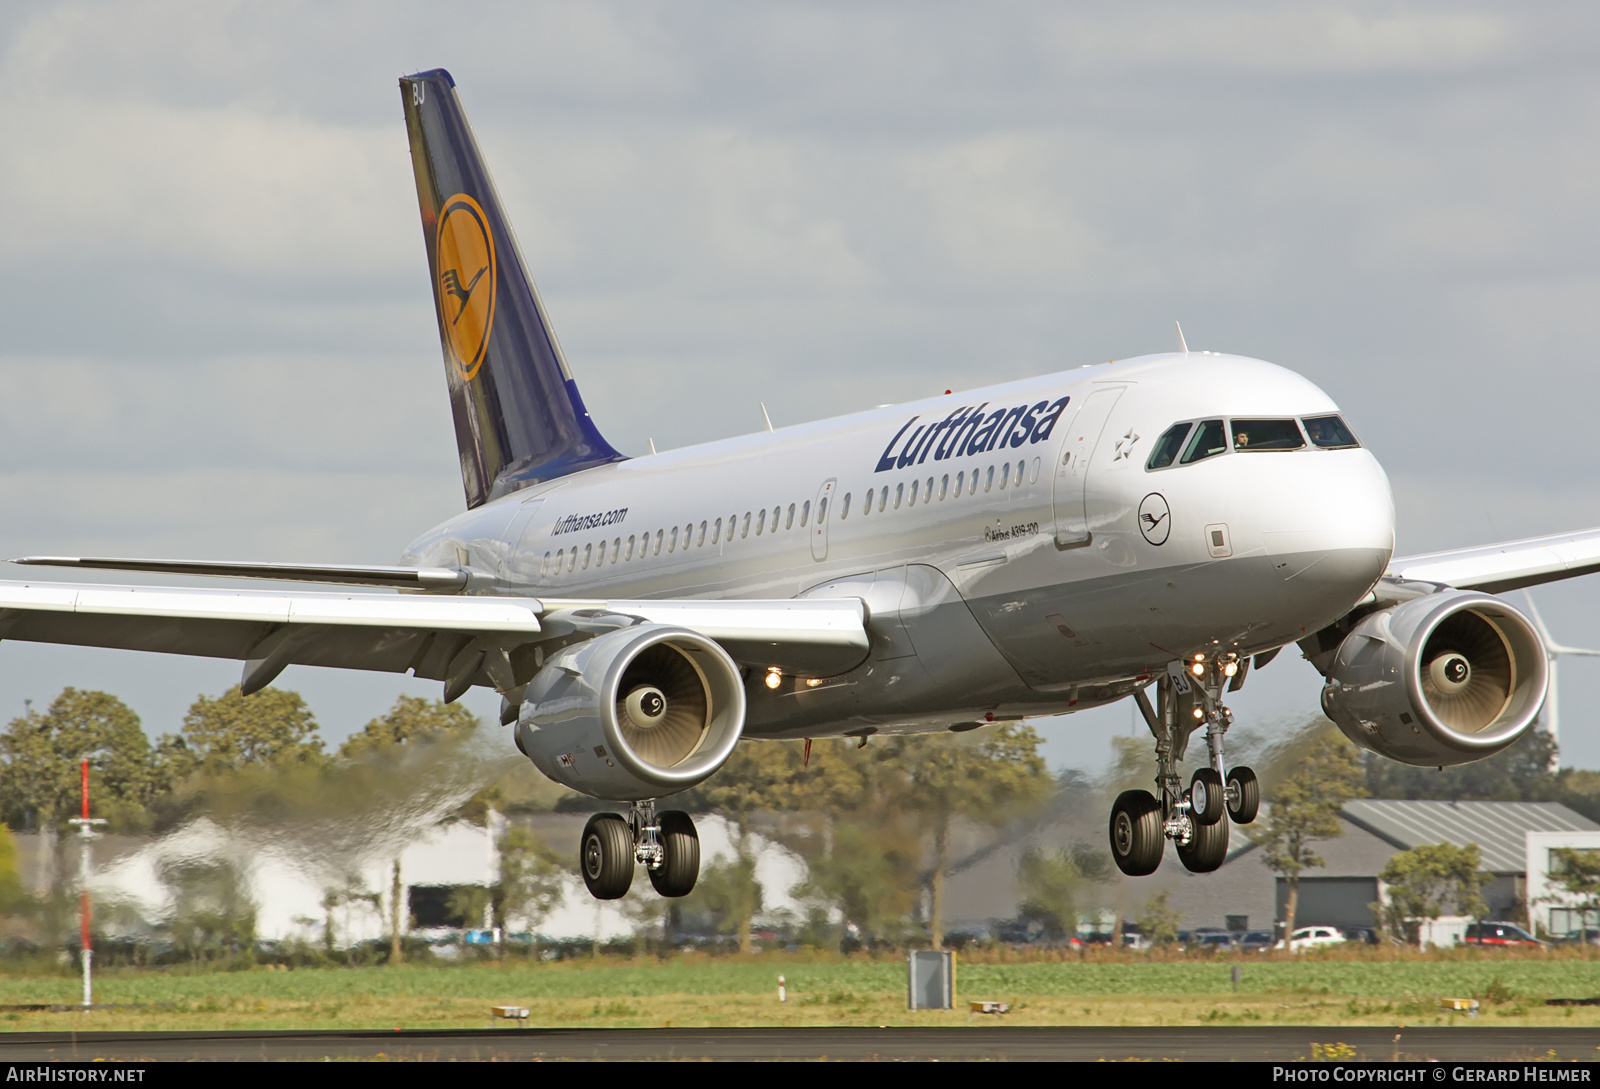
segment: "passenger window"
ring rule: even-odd
[[[933,502],[934,478],[930,476],[926,481],[924,492],[924,502]]]
[[[987,470],[984,489],[986,493],[992,489],[994,481],[994,467],[990,466]]]
[[[817,515],[819,525],[825,520],[827,513],[828,500],[825,497],[818,502]]]
[[[1202,421],[1196,428],[1194,435],[1190,440],[1180,460],[1181,464],[1189,464],[1227,452],[1227,440],[1224,426],[1221,420]]]
[[[631,534],[627,542],[627,549],[625,559],[630,561],[634,557],[635,541],[635,537]]]
[[[606,559],[606,555],[607,543],[602,540],[599,544],[595,561],[597,567],[604,566]]]
[[[1158,439],[1146,464],[1147,470],[1169,467],[1176,458],[1192,425],[1188,422],[1177,424],[1170,428]]]
[[[1041,468],[1041,459],[1036,457],[1033,461],[1031,467],[1028,480],[1030,484],[1037,482]]]
[[[785,523],[785,530],[789,529],[793,527],[796,510],[796,505],[791,503],[788,508]]]
[[[717,544],[720,540],[723,521],[721,518],[718,518],[713,525],[712,532],[712,543]]]
[[[758,512],[756,526],[756,535],[761,536],[764,530],[767,513],[764,508]]]
[[[1255,451],[1292,450],[1304,448],[1305,442],[1298,427],[1293,419],[1248,420],[1234,419],[1232,423],[1235,451]]]
[[[571,551],[567,563],[567,570],[570,573],[576,570],[578,557],[578,551],[576,545]]]
[[[550,552],[546,552],[543,557],[540,570],[540,576],[545,577],[548,573],[550,566],[551,556]]]
[[[915,506],[917,502],[919,493],[920,481],[912,480],[911,489],[908,506]]]
[[[1002,467],[1001,475],[999,484],[999,488],[1003,490],[1007,489],[1011,467],[1009,463],[1005,463]]]
[[[970,482],[968,490],[968,495],[975,495],[977,491],[979,482],[979,472],[975,468],[970,477]]]
[[[664,531],[658,530],[655,535],[653,554],[658,555],[660,554],[663,541]]]
[[[679,533],[678,527],[673,526],[668,541],[668,545],[667,550],[669,553],[674,552],[678,541]]]
[[[939,492],[939,498],[942,502],[946,498],[949,490],[950,479],[948,475],[945,475],[941,478]]]
[[[1302,421],[1311,440],[1317,447],[1327,449],[1359,447],[1359,442],[1339,415],[1329,415],[1320,417],[1306,418]]]
[[[593,544],[587,544],[584,549],[582,565],[584,569],[588,569],[590,565],[593,547]]]
[[[751,527],[752,516],[751,512],[747,512],[743,521],[741,533],[741,539],[747,538]]]
[[[701,521],[697,541],[697,546],[703,546],[706,540],[708,525],[706,521]]]
[[[896,485],[894,504],[894,509],[899,509],[903,500],[905,487],[904,482]]]
[[[807,524],[811,508],[811,501],[806,501],[801,505],[800,525],[804,528]]]
[[[1019,461],[1016,466],[1015,475],[1016,486],[1020,487],[1023,482],[1025,463],[1024,461]]]
[[[873,489],[869,489],[865,495],[862,513],[863,517],[871,514],[874,508],[875,502],[875,493]]]
[[[957,474],[954,492],[954,496],[959,497],[964,489],[965,479],[965,472],[963,471]]]
[[[850,510],[851,502],[851,493],[846,493],[842,501],[840,512],[841,521],[847,519]]]
[[[779,528],[779,523],[782,510],[781,505],[774,507],[771,519],[773,532],[777,532]]]
[[[881,512],[885,510],[887,503],[889,490],[887,485],[884,485],[881,490],[878,502],[878,510]]]

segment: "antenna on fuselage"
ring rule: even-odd
[[[1186,356],[1189,352],[1181,327],[1181,323],[1175,320],[1174,324],[1176,330],[1181,353]]]
[[[767,432],[773,432],[774,428],[764,402],[758,402],[762,414]]]
[[[656,455],[657,451],[652,437],[647,439],[650,455]]]

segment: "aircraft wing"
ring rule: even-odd
[[[1392,559],[1386,574],[1391,577],[1446,584],[1453,587],[1499,593],[1600,571],[1600,528],[1566,534],[1510,541],[1491,545]]]
[[[775,666],[794,675],[826,676],[853,667],[867,654],[866,607],[859,599],[811,600],[610,600],[404,594],[368,590],[341,592],[200,589],[58,583],[0,582],[0,638],[227,658],[245,661],[242,687],[258,691],[291,663],[403,673],[445,681],[447,698],[454,698],[476,683],[507,691],[526,681],[538,667],[540,643],[565,642],[642,620],[688,627],[721,643],[736,661],[763,669]]]

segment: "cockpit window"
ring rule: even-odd
[[[1277,451],[1301,449],[1305,446],[1305,441],[1294,419],[1234,419],[1232,423],[1235,451]]]
[[[1222,419],[1200,421],[1180,460],[1181,464],[1189,464],[1228,451],[1226,431]]]
[[[1359,442],[1339,415],[1329,415],[1311,418],[1306,418],[1302,421],[1311,440],[1317,447],[1328,449],[1358,447]]]
[[[1147,463],[1147,469],[1164,468],[1170,466],[1177,456],[1182,444],[1192,425],[1186,422],[1175,425],[1167,430],[1157,442]]]

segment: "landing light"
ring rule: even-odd
[[[769,689],[775,689],[780,686],[782,679],[781,671],[776,668],[772,668],[766,676],[765,683]]]
[[[1195,707],[1192,712],[1194,718],[1198,720],[1203,717],[1203,712],[1201,708]]]
[[[1224,675],[1230,678],[1236,675],[1237,669],[1237,663],[1229,662],[1224,668]]]
[[[807,687],[815,688],[823,684],[823,680],[820,678],[811,678],[806,680]]]
[[[1190,668],[1194,676],[1199,677],[1203,675],[1204,671],[1204,666],[1198,662]]]

